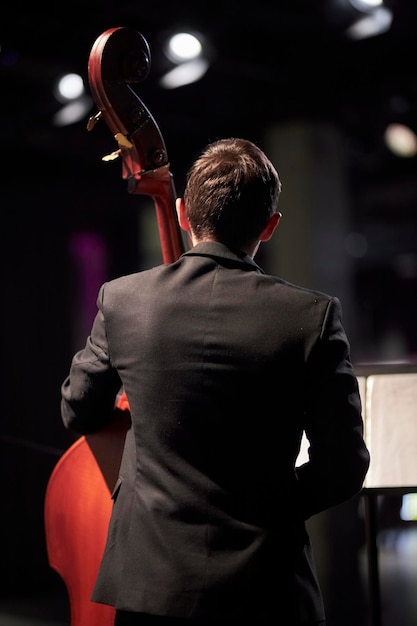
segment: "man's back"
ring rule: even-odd
[[[281,587],[280,597],[296,615],[306,605],[317,605],[317,619],[324,619],[304,527],[304,516],[311,513],[302,509],[294,467],[305,422],[304,413],[313,382],[320,378],[320,341],[331,298],[297,288],[262,273],[256,265],[236,256],[219,243],[203,243],[174,263],[108,283],[100,297],[110,358],[119,373],[130,403],[132,423],[118,487],[108,546],[93,599],[109,602],[109,578],[112,582],[110,600],[120,609],[185,617],[254,615],[259,617],[277,601],[269,586]],[[359,488],[356,475],[347,477],[353,493]],[[347,480],[337,473],[322,477],[333,482]],[[271,573],[278,565],[281,573],[271,579]],[[340,353],[333,358],[345,357],[345,345]]]

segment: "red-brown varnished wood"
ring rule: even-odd
[[[85,438],[81,436],[64,454],[55,467],[48,483],[45,502],[45,521],[46,541],[49,564],[62,578],[68,591],[72,626],[112,626],[114,622],[114,611],[112,607],[91,602],[90,597],[104,548],[108,524],[111,512],[111,499],[109,490],[95,458]]]

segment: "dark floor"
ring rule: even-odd
[[[400,528],[386,529],[378,533],[378,564],[381,598],[380,608],[381,626],[417,626],[417,526],[413,523],[409,525],[403,524]],[[37,593],[34,597],[20,596],[0,600],[0,626],[66,626],[70,624],[69,604],[65,587],[57,580],[54,590],[48,594]],[[360,555],[362,583],[368,594],[368,563],[365,547]],[[373,626],[371,617],[368,618],[369,626]]]
[[[382,626],[417,626],[417,529],[415,525],[401,529],[386,530],[380,534],[378,544],[380,581]]]
[[[65,586],[57,585],[56,589],[46,594],[38,593],[32,596],[26,595],[22,597],[12,596],[9,598],[0,600],[0,626],[68,626],[70,623],[70,616],[69,603]]]

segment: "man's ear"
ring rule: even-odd
[[[266,226],[259,238],[262,242],[268,241],[272,236],[275,230],[279,223],[281,217],[281,213],[277,212],[270,217]]]
[[[185,232],[190,232],[190,226],[186,214],[185,209],[185,205],[184,201],[182,197],[178,197],[175,202],[176,206],[176,210],[179,224],[182,230],[187,231]]]

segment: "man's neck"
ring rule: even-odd
[[[239,246],[237,248],[246,254],[253,259],[257,252],[261,241],[257,241],[249,245],[243,247]],[[209,237],[197,238],[191,232],[191,239],[193,247],[199,243],[208,242],[214,242],[223,243],[223,242],[213,237]],[[224,244],[227,245],[229,244]]]

